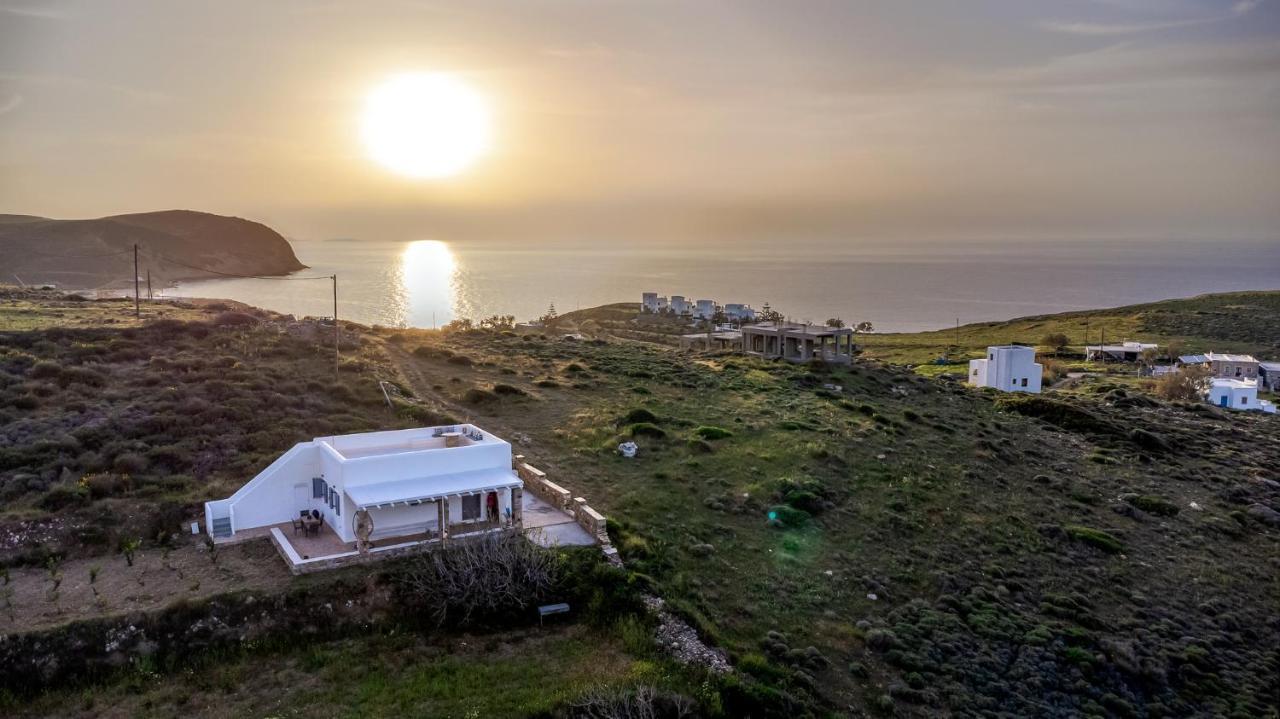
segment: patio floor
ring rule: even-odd
[[[555,507],[526,490],[522,495],[522,509],[524,533],[532,541],[543,546],[568,546],[572,545],[585,546],[595,544],[595,538],[579,525],[571,515]]]

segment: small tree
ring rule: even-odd
[[[1176,401],[1197,401],[1202,399],[1207,388],[1212,374],[1209,368],[1203,365],[1189,365],[1181,368],[1177,371],[1163,375],[1156,381],[1155,390],[1157,395],[1167,400]]]
[[[1052,348],[1055,356],[1057,356],[1069,345],[1070,340],[1063,332],[1046,334],[1041,340],[1041,345]]]
[[[124,556],[129,567],[134,566],[134,561],[136,553],[141,545],[141,540],[135,538],[123,541],[120,546],[120,551]]]
[[[845,327],[845,323],[839,316],[834,318],[830,318],[826,320],[825,325],[832,328],[841,328]]]
[[[854,327],[854,331],[858,333],[870,333],[874,332],[873,324],[869,321],[861,321]]]
[[[757,319],[762,322],[781,322],[784,318],[781,312],[774,309],[766,302],[757,316]]]
[[[548,324],[553,322],[559,317],[553,301],[551,302],[546,313],[538,319],[544,324]]]
[[[1176,340],[1169,340],[1166,346],[1165,350],[1167,358],[1170,364],[1176,364],[1183,349],[1183,345],[1180,341],[1175,339]]]

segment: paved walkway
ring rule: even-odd
[[[543,546],[570,545],[588,546],[595,544],[595,539],[584,529],[568,513],[558,509],[525,490],[522,494],[522,508],[524,532],[529,539]]]

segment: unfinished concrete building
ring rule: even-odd
[[[853,329],[845,327],[840,328],[791,322],[766,322],[741,327],[743,353],[766,358],[780,358],[796,362],[806,362],[814,358],[833,363],[846,364],[851,363],[854,349]]]

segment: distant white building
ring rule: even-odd
[[[1257,397],[1258,384],[1257,380],[1247,380],[1217,377],[1212,380],[1207,393],[1209,403],[1220,407],[1239,410],[1253,410],[1274,413],[1276,409],[1274,404],[1266,401],[1259,401]]]
[[[756,313],[754,309],[748,305],[737,303],[729,303],[724,306],[724,312],[727,318],[732,321],[743,322],[755,321]]]
[[[684,296],[674,295],[671,297],[669,306],[672,312],[677,315],[684,315],[690,313],[691,309],[690,304]]]
[[[1003,391],[1013,391],[1039,393],[1041,389],[1042,365],[1035,362],[1035,350],[1031,347],[1017,345],[989,346],[986,359],[971,360],[969,366],[969,384],[976,386],[994,387]]]
[[[656,292],[643,292],[641,307],[642,312],[654,313],[658,312],[658,296]]]
[[[696,301],[693,313],[694,317],[700,319],[712,319],[716,312],[716,306],[714,300],[706,299],[700,299]]]
[[[1111,361],[1134,362],[1140,360],[1144,351],[1158,349],[1158,344],[1127,341],[1120,344],[1086,346],[1086,359],[1090,361]]]

